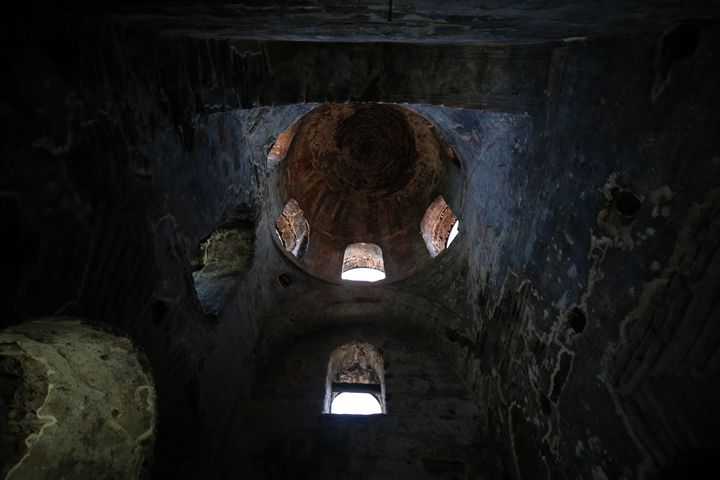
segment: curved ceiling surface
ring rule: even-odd
[[[310,239],[306,253],[297,263],[315,276],[339,283],[343,253],[346,246],[358,242],[372,242],[382,249],[387,278],[386,282],[405,277],[431,259],[420,233],[420,224],[426,210],[438,194],[450,168],[459,171],[454,153],[430,121],[407,108],[390,104],[325,104],[306,114],[299,122],[287,155],[281,188],[284,203],[294,198],[298,203],[310,225]]]

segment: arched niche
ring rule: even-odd
[[[382,280],[386,278],[382,250],[379,246],[371,243],[358,242],[349,245],[345,248],[341,276],[342,280],[355,281],[374,282]]]
[[[310,226],[303,212],[298,203],[295,199],[291,199],[285,206],[282,212],[278,217],[275,222],[276,231],[284,249],[298,259],[302,258],[307,248],[310,234]]]
[[[427,209],[420,225],[420,228],[423,239],[430,254],[433,258],[447,249],[454,239],[458,232],[459,224],[459,220],[445,200],[442,196],[438,196],[430,205]]]
[[[387,407],[385,399],[385,374],[383,358],[376,348],[365,342],[350,342],[335,349],[331,354],[329,359],[325,384],[325,398],[323,404],[323,413],[333,413],[332,408],[333,402],[337,396],[345,392],[370,394],[379,402],[381,413],[387,413]]]

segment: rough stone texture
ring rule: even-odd
[[[349,384],[373,384],[379,387],[379,393],[373,393],[383,413],[387,413],[384,360],[380,352],[373,346],[365,342],[352,341],[338,347],[331,352],[328,360],[325,384],[325,392],[322,412],[327,414],[331,412],[332,403],[338,393],[333,390],[333,382]]]
[[[261,384],[277,379],[264,366],[281,360],[296,339],[368,323],[376,336],[437,338],[431,351],[445,370],[453,363],[475,400],[478,419],[462,438],[493,438],[493,455],[510,478],[667,478],[706,462],[717,454],[717,364],[715,191],[719,184],[720,39],[717,4],[537,1],[474,6],[451,2],[435,20],[405,18],[396,28],[373,20],[379,10],[363,5],[363,21],[354,22],[355,8],[270,8],[255,16],[233,7],[187,6],[121,14],[27,16],[3,49],[0,100],[0,202],[4,232],[0,322],[6,325],[35,316],[74,312],[123,330],[146,351],[157,382],[159,419],[152,478],[230,478],[246,465],[263,472],[260,461],[276,466],[282,476],[328,464],[323,453],[337,445],[350,445],[327,472],[361,472],[364,460],[382,476],[397,471],[431,477],[470,475],[465,458],[486,455],[482,446],[469,447],[460,455],[426,455],[408,466],[390,462],[369,443],[341,441],[346,438],[375,439],[376,425],[340,420],[325,423],[289,413],[270,427],[280,440],[299,430],[329,449],[268,443],[268,454],[239,459],[247,444],[245,408],[263,408]],[[442,190],[461,223],[460,234],[449,250],[400,282],[374,287],[332,285],[306,274],[275,243],[274,223],[285,203],[271,201],[283,169],[267,169],[267,155],[279,134],[318,103],[355,101],[406,102],[436,125],[458,155],[462,174]],[[248,271],[228,283],[228,296],[212,322],[205,313],[192,276],[197,249],[240,205],[257,212],[253,258]],[[415,423],[411,435],[396,427],[403,420],[390,401],[387,431],[428,444],[427,424]],[[440,8],[420,2],[401,6],[407,16]],[[300,408],[291,394],[285,412]],[[320,402],[313,387],[308,387],[307,399]],[[278,20],[265,30],[264,14]],[[432,358],[418,351],[419,363]]]
[[[230,217],[200,245],[202,268],[193,273],[193,277],[198,298],[204,313],[212,318],[216,318],[223,308],[229,297],[234,291],[239,281],[251,269],[254,251],[254,239],[255,235],[254,214],[252,210],[237,208]]]
[[[653,372],[663,368],[658,356],[672,356],[677,347],[664,341],[663,324],[673,325],[690,315],[699,323],[676,331],[681,345],[692,345],[711,316],[715,295],[699,294],[693,302],[675,302],[670,324],[650,311],[644,330],[631,330],[643,340],[624,334],[634,322],[624,320],[646,302],[645,286],[664,272],[685,236],[705,237],[686,223],[720,179],[717,149],[709,140],[719,123],[710,105],[718,105],[718,95],[703,86],[709,77],[718,78],[718,30],[703,30],[692,57],[677,58],[660,97],[652,98],[652,58],[664,44],[638,41],[607,57],[590,45],[557,51],[560,72],[563,80],[548,85],[551,104],[545,118],[525,119],[490,115],[480,123],[460,120],[466,113],[447,111],[460,133],[482,145],[499,132],[524,124],[533,127],[496,161],[480,162],[469,182],[465,221],[466,237],[475,239],[483,248],[470,249],[469,303],[474,321],[465,328],[447,330],[448,341],[456,346],[462,367],[481,401],[496,408],[487,412],[486,425],[508,444],[519,478],[649,478],[686,452],[713,452],[718,441],[701,432],[718,427],[714,414],[706,414],[704,427],[693,421],[691,412],[704,412],[692,402],[684,404],[674,389],[698,399],[715,399],[718,370],[713,366],[693,381],[681,374],[668,378],[671,388],[643,373],[648,363],[636,361],[623,373],[624,360],[613,357],[620,352],[646,353]],[[632,80],[610,74],[642,59],[649,67]],[[695,356],[708,359],[715,356],[717,336],[708,332],[710,344],[699,344]],[[696,266],[712,278],[715,267],[709,255]],[[474,141],[460,143],[459,153],[467,158]],[[713,228],[706,218],[701,231]],[[494,122],[493,128],[470,127]],[[574,64],[588,66],[583,71],[569,66]],[[692,306],[700,312],[685,311]]]
[[[6,329],[0,333],[0,370],[4,386],[0,403],[0,429],[2,433],[0,473],[7,480],[60,478],[135,479],[148,472],[146,462],[152,462],[156,417],[155,388],[144,358],[127,338],[121,337],[84,325],[72,319],[37,320]]]
[[[401,279],[430,263],[430,257],[417,230],[425,211],[439,192],[444,192],[449,184],[459,188],[457,195],[462,195],[462,182],[451,182],[461,176],[458,159],[428,118],[411,109],[393,105],[368,103],[319,106],[297,121],[297,130],[287,155],[286,163],[281,164],[277,186],[270,185],[271,196],[280,196],[272,203],[281,204],[295,199],[307,219],[312,233],[304,256],[297,264],[309,273],[331,282],[340,282],[340,272],[346,270],[344,252],[348,245],[358,243],[373,243],[382,249],[387,283]]]
[[[288,252],[298,258],[302,258],[306,250],[309,240],[310,230],[308,222],[298,204],[296,200],[291,199],[285,206],[282,212],[275,222],[275,226],[284,248]]]
[[[347,246],[344,251],[342,267],[342,273],[357,268],[368,268],[385,272],[383,257],[383,253],[379,246],[369,243],[354,243]]]
[[[479,411],[474,399],[447,362],[425,338],[408,335],[397,337],[384,329],[377,335],[372,327],[356,327],[340,332],[329,332],[298,340],[295,346],[273,360],[259,385],[255,400],[245,407],[246,423],[233,425],[233,431],[244,431],[239,448],[245,454],[236,460],[235,474],[257,479],[296,478],[331,479],[380,479],[403,478],[434,479],[503,479],[502,465],[491,440],[483,436],[477,422]],[[326,390],[325,382],[329,360],[334,349],[351,341],[368,342],[381,352],[385,368],[384,380],[387,414],[365,417],[323,414]]]
[[[453,226],[458,219],[454,214],[443,198],[439,195],[428,208],[420,224],[420,229],[427,248],[433,258],[446,249],[447,243]]]
[[[620,340],[606,353],[607,373],[604,379],[615,394],[613,399],[634,433],[636,442],[646,457],[643,468],[648,469],[653,465],[670,466],[680,457],[701,453],[691,462],[709,467],[715,453],[712,448],[718,444],[716,427],[720,422],[717,406],[720,401],[720,393],[714,388],[720,374],[720,350],[718,346],[719,311],[716,295],[720,289],[718,273],[720,226],[720,191],[714,189],[703,202],[691,208],[675,249],[665,268],[638,292],[638,305],[622,320]]]

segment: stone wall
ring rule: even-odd
[[[509,446],[519,478],[648,478],[673,466],[675,457],[706,463],[719,444],[705,432],[718,426],[716,415],[705,406],[717,403],[718,392],[714,325],[714,252],[717,236],[711,218],[720,177],[718,150],[712,139],[720,97],[706,83],[719,77],[718,30],[700,22],[653,37],[620,38],[571,44],[555,49],[549,75],[545,116],[511,120],[528,125],[511,150],[485,153],[476,145],[496,147],[499,122],[486,114],[470,122],[469,113],[448,111],[448,125],[469,142],[462,143],[465,157],[480,158],[469,179],[464,235],[477,241],[478,248],[470,248],[468,299],[473,325],[447,331],[447,342],[455,346],[460,365],[482,404],[490,405],[484,424]]]
[[[156,415],[156,391],[145,356],[126,338],[82,324],[76,318],[36,320],[3,330],[0,334],[0,378],[2,384],[0,403],[0,473],[5,479],[92,478],[111,480],[121,478],[147,478],[153,455]]]
[[[263,372],[253,402],[243,406],[245,422],[232,424],[227,433],[227,445],[235,449],[234,468],[228,475],[242,475],[257,479],[303,478],[326,479],[380,479],[403,478],[433,479],[470,478],[502,479],[504,471],[493,440],[485,436],[479,423],[479,408],[472,394],[457,376],[450,362],[434,348],[433,340],[408,334],[399,336],[386,326],[366,325],[321,333],[297,339],[295,345],[274,358],[267,370]],[[368,342],[380,351],[385,365],[385,387],[387,414],[363,417],[323,414],[328,363],[333,349],[352,341]]]
[[[421,477],[472,477],[481,465],[514,478],[639,478],[712,455],[717,421],[710,406],[718,401],[715,317],[715,195],[720,173],[715,135],[718,126],[718,29],[711,21],[690,21],[665,33],[655,20],[636,30],[632,22],[608,36],[508,42],[432,42],[410,48],[412,24],[391,42],[321,42],[302,39],[235,37],[219,29],[206,29],[161,16],[74,16],[64,13],[56,18],[35,17],[2,54],[8,71],[0,95],[2,143],[0,199],[5,231],[0,320],[4,326],[37,316],[72,312],[122,330],[146,351],[157,385],[158,419],[152,478],[195,478],[247,468],[272,477],[301,472],[362,472],[352,451],[361,452],[379,477],[396,470]],[[438,124],[461,158],[466,195],[452,206],[462,223],[459,238],[424,271],[395,285],[369,289],[327,284],[306,274],[276,250],[266,203],[274,178],[265,171],[266,156],[276,136],[317,102],[359,100],[469,106],[413,106]],[[449,419],[396,416],[389,401],[389,416],[356,427],[340,420],[293,415],[294,409],[314,408],[315,388],[266,369],[298,338],[334,326],[350,327],[371,316],[378,325],[393,319],[410,332],[438,337],[438,345],[410,354],[412,345],[396,338],[386,350],[405,367],[399,389],[409,395],[417,366],[436,372],[423,382],[428,403],[439,401],[440,413],[456,395],[467,408]],[[192,275],[198,247],[239,208],[254,213],[253,257],[237,273],[222,305],[206,315]],[[236,411],[275,401],[268,386],[283,379],[296,382],[283,414],[256,449],[242,433],[249,420]],[[307,338],[307,381],[322,369],[322,351],[335,336]],[[462,454],[433,453],[429,431],[436,428]],[[344,461],[324,469],[335,438],[357,440],[352,449],[336,451]],[[471,409],[468,390],[447,374],[450,358],[476,399]],[[396,463],[377,448],[390,447],[411,464]],[[417,457],[400,448],[415,435],[420,445]],[[434,397],[429,393],[432,382],[448,388]],[[276,471],[264,471],[261,462],[279,463]],[[263,456],[277,447],[283,458]],[[386,331],[375,325],[375,340]],[[450,434],[457,425],[461,441]]]

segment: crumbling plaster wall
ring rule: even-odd
[[[147,352],[157,380],[159,421],[154,475],[158,478],[198,477],[207,464],[223,458],[213,452],[225,437],[216,430],[233,409],[250,401],[254,376],[255,341],[262,327],[287,325],[305,331],[284,308],[312,307],[324,296],[308,292],[325,287],[279,258],[266,231],[258,239],[253,266],[215,321],[204,316],[195,294],[190,265],[193,249],[241,203],[256,207],[263,187],[261,164],[273,138],[308,106],[270,114],[266,108],[232,113],[238,107],[304,101],[382,100],[439,103],[487,108],[485,113],[436,109],[432,114],[467,160],[467,191],[458,246],[437,259],[437,273],[371,294],[327,288],[339,312],[378,311],[400,291],[401,303],[427,309],[446,341],[481,405],[479,429],[502,440],[521,478],[590,476],[633,477],[655,426],[645,430],[628,399],[641,398],[638,378],[626,388],[618,361],[633,344],[630,311],[642,312],[638,299],[645,281],[674,276],[670,258],[692,202],[702,204],[717,179],[717,153],[711,141],[716,128],[717,30],[701,23],[697,49],[686,55],[657,53],[663,39],[653,34],[518,46],[429,45],[413,56],[403,44],[348,44],[242,40],[189,29],[163,35],[127,22],[39,22],[14,39],[3,60],[13,66],[3,93],[2,207],[18,235],[5,251],[18,252],[4,272],[4,322],[60,311],[82,313],[128,332]],[[637,219],[626,223],[617,210],[617,193],[627,188],[642,201]],[[681,390],[712,395],[713,357],[700,356],[702,382]],[[678,449],[663,446],[660,457],[645,462],[661,464]],[[259,214],[258,227],[273,222]]]
[[[228,307],[236,321],[223,323],[219,329],[203,314],[195,294],[190,261],[201,239],[210,234],[238,205],[255,207],[255,159],[264,160],[263,147],[242,143],[257,111],[245,117],[201,118],[185,102],[174,80],[159,76],[152,58],[138,54],[142,41],[117,38],[130,32],[120,32],[107,25],[84,26],[69,32],[69,23],[41,24],[31,42],[6,52],[11,74],[2,96],[3,116],[2,198],[7,227],[20,233],[4,251],[21,252],[3,268],[3,325],[41,314],[72,312],[109,324],[131,335],[147,353],[157,380],[159,421],[153,476],[176,478],[181,472],[193,479],[210,456],[212,430],[230,410],[233,400],[248,393],[252,384],[252,364],[246,358],[253,345],[253,289],[238,281],[236,302]],[[229,386],[223,373],[229,363],[238,371]]]
[[[88,478],[108,479],[127,478],[148,478],[148,464],[152,462],[156,416],[156,391],[145,357],[127,338],[84,324],[73,318],[35,320],[0,331],[0,450],[0,473],[5,479]]]
[[[276,355],[262,376],[254,402],[246,406],[250,422],[236,429],[236,453],[233,473],[257,479],[294,478],[335,479],[372,479],[410,478],[427,479],[474,478],[501,479],[504,473],[493,439],[485,437],[477,422],[479,411],[474,398],[445,357],[438,351],[432,336],[420,336],[374,321],[368,324],[358,323],[298,338],[293,346]],[[325,380],[331,352],[336,348],[351,341],[368,342],[380,351],[385,365],[385,385],[387,414],[360,418],[322,413],[325,394]]]
[[[531,155],[479,155],[477,168],[469,174],[464,234],[478,242],[470,251],[468,300],[474,321],[471,328],[447,329],[447,340],[455,345],[463,370],[482,404],[487,405],[485,427],[506,440],[520,478],[647,478],[669,467],[677,457],[697,450],[711,452],[719,446],[707,429],[717,429],[718,369],[715,294],[717,232],[713,218],[720,163],[713,132],[718,130],[719,96],[709,86],[718,80],[718,28],[697,22],[694,33],[674,40],[662,35],[570,43],[555,50],[548,75],[546,116],[532,118]],[[449,121],[466,137],[491,145],[492,137],[477,123],[457,120],[459,112],[449,111]],[[467,142],[465,156],[477,155],[472,142]],[[669,68],[660,68],[658,63],[669,57]],[[529,141],[520,136],[519,150]]]

